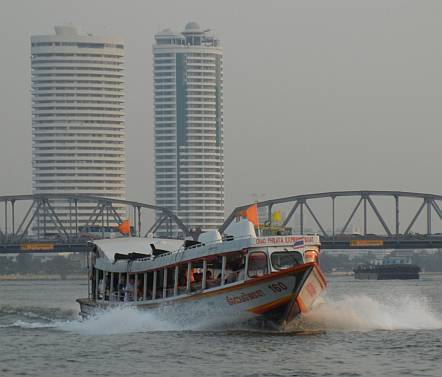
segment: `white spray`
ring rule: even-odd
[[[442,328],[442,319],[440,314],[433,312],[426,298],[419,298],[408,296],[391,297],[387,299],[377,299],[364,295],[358,296],[345,296],[339,299],[333,299],[327,298],[323,304],[319,305],[305,317],[308,323],[323,328],[333,330],[367,331],[374,330],[411,330],[438,329]]]

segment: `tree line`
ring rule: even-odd
[[[77,273],[87,272],[87,268],[79,255],[72,254],[66,257],[62,256],[55,256],[49,259],[45,260],[39,257],[34,257],[29,254],[19,254],[15,260],[4,257],[0,257],[0,274],[21,274],[32,273],[36,274]],[[320,256],[320,261],[321,267],[324,272],[340,271],[351,271],[357,266],[361,264],[368,263],[374,259],[374,255],[370,253],[363,255],[350,257],[349,255],[341,254],[333,254],[333,252],[323,253]],[[411,257],[413,263],[419,266],[423,271],[432,272],[442,272],[442,251],[439,251],[431,255],[422,255],[416,254]]]
[[[46,260],[39,257],[34,257],[29,254],[18,254],[15,260],[5,257],[0,257],[0,274],[24,274],[31,273],[35,274],[76,273],[86,272],[88,270],[77,255],[70,255],[66,257],[57,255]]]
[[[370,263],[374,258],[374,254],[370,253],[363,255],[353,256],[342,254],[333,254],[333,252],[323,253],[320,254],[320,261],[321,269],[325,272],[341,271],[344,272],[352,271],[357,266],[361,264]],[[442,272],[442,251],[440,250],[432,255],[415,254],[411,256],[411,261],[422,269],[422,271],[431,272]]]

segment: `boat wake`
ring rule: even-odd
[[[26,312],[24,316],[27,319],[19,319],[7,324],[0,324],[0,328],[16,327],[28,329],[51,328],[57,330],[72,332],[87,335],[107,335],[136,332],[157,331],[171,331],[178,330],[178,326],[173,326],[169,322],[162,320],[157,316],[152,313],[148,313],[129,308],[117,308],[104,312],[99,312],[94,316],[84,320],[78,318],[69,320],[50,319],[46,317],[43,318],[37,314],[30,312]]]
[[[117,308],[96,313],[95,315],[83,320],[77,316],[73,318],[67,315],[63,321],[58,314],[52,317],[52,319],[48,317],[47,311],[36,308],[19,309],[15,310],[12,308],[0,312],[7,313],[10,317],[8,323],[4,324],[6,317],[0,324],[0,328],[45,329],[51,328],[51,329],[76,333],[86,335],[108,335],[141,332],[180,331],[195,331],[214,330],[218,327],[212,316],[207,313],[196,312],[183,314],[170,308],[147,312],[128,307],[117,307]],[[42,311],[46,315],[41,315]]]
[[[332,299],[328,298],[311,312],[304,317],[307,324],[315,327],[330,330],[367,331],[378,330],[421,330],[442,329],[442,315],[433,311],[426,297],[418,298],[411,296],[405,296],[393,297],[382,299],[377,299],[364,295],[359,296],[345,296],[339,299]]]
[[[49,327],[53,327],[53,322],[62,321],[79,318],[77,314],[78,310],[67,308],[48,307],[28,306],[14,306],[4,305],[0,307],[0,328],[16,327],[29,328]]]
[[[242,325],[237,328],[224,326],[214,319],[209,310],[205,311],[200,308],[192,313],[175,311],[170,307],[148,312],[143,312],[131,307],[119,307],[108,311],[98,312],[93,316],[84,320],[79,319],[69,310],[62,310],[31,308],[22,308],[18,311],[13,308],[2,307],[0,311],[0,328],[16,327],[26,329],[50,329],[86,335],[108,335],[141,332],[180,331],[248,331],[247,325]],[[347,296],[337,299],[328,298],[311,312],[303,317],[299,325],[293,328],[294,333],[323,330],[332,331],[414,330],[442,329],[442,315],[433,311],[425,298],[418,298],[410,296],[404,296],[382,300],[363,295],[361,296]],[[249,331],[256,332],[256,328]]]
[[[94,335],[107,335],[127,333],[144,332],[175,331],[183,331],[197,329],[194,325],[187,323],[183,320],[176,319],[166,313],[161,313],[158,311],[145,312],[135,309],[137,308],[120,307],[108,311],[98,312],[92,317],[82,320],[66,322],[58,326],[62,330],[83,334]]]

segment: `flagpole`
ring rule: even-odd
[[[261,231],[259,217],[258,202],[259,204],[258,198],[258,194],[253,192],[252,197],[255,197],[255,202],[254,200],[256,206],[257,216],[258,222],[257,220],[258,226],[257,225],[258,230],[258,236],[261,236]],[[261,193],[260,196],[263,200],[264,197],[265,199],[266,193]]]
[[[256,200],[255,202],[257,214],[258,222],[257,220],[258,226],[258,237],[261,237],[260,222],[259,216],[258,205],[258,201]]]

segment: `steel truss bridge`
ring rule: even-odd
[[[442,248],[442,195],[395,191],[366,191],[341,191],[299,195],[263,201],[256,203],[260,212],[266,216],[264,229],[283,229],[289,227],[299,234],[316,233],[320,235],[323,249]],[[86,204],[93,209],[85,224],[83,219],[81,226],[95,226],[102,230],[101,238],[105,238],[104,228],[112,224],[118,224],[123,221],[116,208],[125,205],[134,233],[138,236],[145,236],[166,229],[171,236],[178,231],[183,236],[192,236],[191,232],[177,216],[165,208],[138,202],[83,195],[63,195],[50,194],[38,195],[0,196],[0,253],[39,252],[88,252],[88,240],[80,231],[79,207]],[[228,232],[228,225],[252,204],[236,207],[220,228],[221,233]],[[57,208],[61,202],[68,211],[68,222],[57,213]],[[362,228],[357,232],[351,232],[351,227],[356,221]],[[52,225],[50,234],[44,229],[48,224]],[[275,222],[274,213],[279,212],[280,218]],[[33,229],[37,218],[39,222],[38,230]]]
[[[0,196],[0,221],[2,225],[0,229],[0,253],[36,252],[85,252],[89,251],[88,242],[89,238],[81,232],[81,228],[92,227],[97,227],[102,230],[95,237],[102,238],[106,237],[105,229],[115,224],[121,224],[124,220],[117,209],[125,206],[130,219],[132,233],[137,236],[145,236],[155,233],[160,227],[171,235],[173,231],[179,230],[183,236],[189,236],[189,230],[177,216],[167,209],[139,202],[84,195],[65,195],[49,194],[47,195],[34,195]],[[80,218],[80,208],[86,205],[91,209],[89,218],[85,221]],[[59,209],[60,206],[67,209],[62,220]],[[146,220],[152,224],[142,224]],[[37,218],[39,226],[35,226]],[[3,212],[1,208],[1,203],[3,203]]]
[[[295,233],[303,234],[307,233],[306,224],[307,219],[314,225],[314,232],[320,235],[323,249],[384,249],[442,248],[442,224],[441,195],[396,191],[366,191],[340,191],[290,196],[256,203],[259,209],[267,215],[266,225],[271,227],[274,223],[273,215],[277,209],[282,214],[279,226],[285,227],[294,222]],[[252,204],[236,208],[221,227],[221,232],[225,231],[230,223],[242,212]],[[356,233],[349,233],[350,225],[355,221],[357,216],[362,229]],[[320,210],[314,210],[316,203],[321,201]],[[349,201],[353,200],[353,204],[348,206]],[[378,204],[382,200],[382,206]]]

